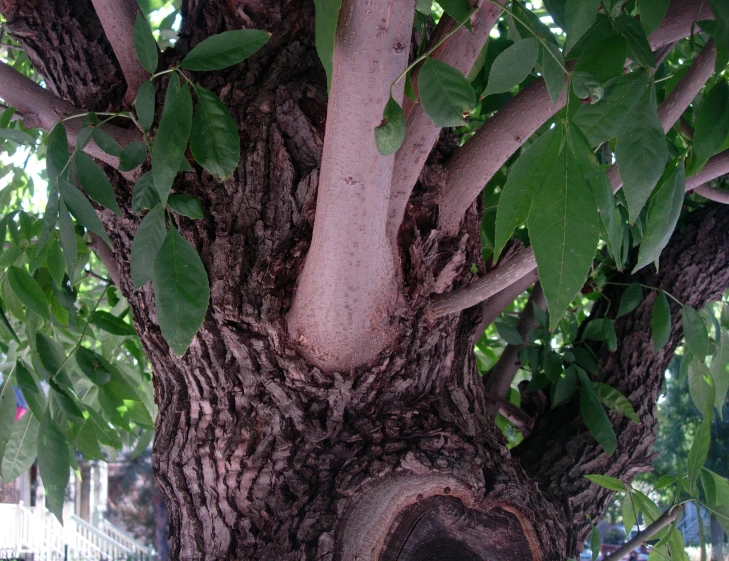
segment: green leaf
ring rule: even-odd
[[[502,322],[498,321],[494,324],[500,337],[507,343],[511,345],[523,345],[524,342],[518,330],[513,326],[509,324]]]
[[[717,73],[722,72],[729,61],[729,6],[722,0],[710,0],[710,6],[715,18],[715,23],[712,35],[716,43],[718,53],[717,55],[715,68]]]
[[[640,420],[629,400],[620,392],[616,389],[606,384],[598,382],[592,382],[592,388],[595,393],[603,404],[610,409],[618,412],[640,424]]]
[[[617,347],[617,339],[613,320],[605,318],[599,318],[590,321],[587,324],[582,335],[582,340],[586,340],[605,341],[609,350],[611,351],[615,351]]]
[[[621,510],[626,536],[629,536],[637,519],[637,515],[633,503],[631,493],[626,493],[623,497],[621,505]]]
[[[625,60],[627,55],[627,41],[620,35],[616,34],[596,43],[589,44],[580,55],[575,66],[575,72],[586,72],[593,76],[599,83],[604,84],[610,80],[621,76],[623,72]]]
[[[624,292],[621,298],[617,316],[618,318],[631,312],[637,308],[643,298],[643,290],[639,283],[632,283]]]
[[[595,474],[589,474],[584,476],[586,478],[592,482],[602,487],[607,489],[621,492],[629,490],[623,482],[613,477],[605,475]]]
[[[2,459],[2,476],[5,481],[13,481],[23,473],[28,470],[36,459],[39,422],[33,415],[25,413],[13,426],[10,437],[5,447],[5,452]]]
[[[614,27],[626,40],[629,48],[635,61],[648,68],[656,68],[656,63],[650,45],[640,24],[635,18],[626,14],[622,14],[612,20]]]
[[[314,0],[315,8],[315,40],[317,53],[325,70],[327,77],[327,89],[330,89],[332,77],[332,61],[335,37],[339,13],[342,4],[342,0]]]
[[[12,266],[7,269],[7,275],[10,286],[17,297],[29,310],[36,313],[46,319],[50,319],[49,304],[42,289],[36,280],[23,268]]]
[[[498,260],[502,250],[506,243],[511,237],[515,229],[526,222],[533,198],[543,181],[552,163],[558,156],[563,140],[563,127],[556,127],[545,133],[529,146],[517,160],[511,169],[501,193],[497,209],[495,226],[494,259]]]
[[[60,239],[64,257],[67,267],[67,272],[70,279],[74,278],[75,272],[78,262],[78,253],[76,239],[76,235],[71,217],[63,201],[60,201],[59,210],[59,219]]]
[[[68,172],[67,167],[67,163],[69,159],[69,149],[66,132],[62,122],[58,122],[49,133],[47,141],[46,166],[49,183],[56,186],[59,177],[66,177]]]
[[[237,166],[240,156],[240,139],[238,129],[227,108],[214,93],[199,86],[195,86],[197,97],[197,107],[193,117],[190,136],[190,147],[195,160],[212,174],[221,179],[225,179],[231,175]]]
[[[122,336],[130,336],[136,333],[134,327],[120,318],[106,311],[97,311],[92,312],[90,319],[90,323],[112,334]]]
[[[688,373],[689,393],[694,404],[701,413],[712,407],[715,401],[716,391],[715,384],[710,369],[698,358],[694,357],[689,364]]]
[[[81,371],[96,385],[106,385],[111,379],[111,374],[105,367],[98,354],[80,345],[74,356],[77,363]]]
[[[122,150],[120,157],[119,171],[125,172],[130,171],[138,167],[145,161],[147,154],[147,149],[144,143],[140,142],[132,142]]]
[[[682,325],[687,346],[698,359],[703,362],[708,352],[709,342],[708,331],[706,325],[698,312],[690,306],[682,306]]]
[[[644,70],[623,75],[608,81],[605,85],[604,95],[598,103],[592,104],[582,104],[575,114],[573,121],[582,131],[591,146],[596,146],[614,137],[628,122],[634,108],[640,101],[648,85],[647,74]]]
[[[715,405],[719,413],[719,417],[723,419],[723,407],[729,388],[729,332],[725,329],[721,329],[721,338],[719,350],[713,358],[710,367],[716,390]]]
[[[132,198],[132,208],[137,214],[141,214],[143,209],[152,209],[160,202],[159,195],[156,190],[151,172],[147,172],[141,176],[136,181]]]
[[[462,22],[468,18],[471,12],[470,4],[468,0],[436,0],[446,13],[457,22]]]
[[[383,116],[381,124],[374,129],[376,145],[381,155],[390,155],[395,153],[400,147],[405,139],[406,125],[404,114],[400,105],[390,96],[383,112]]]
[[[668,155],[668,150],[662,124],[658,118],[654,90],[652,85],[645,93],[631,114],[628,123],[617,133],[616,158],[623,184],[623,189],[627,202],[630,223],[634,223],[650,196],[658,181],[662,176]]]
[[[59,210],[59,192],[57,184],[49,182],[48,199],[43,216],[43,220],[40,234],[38,238],[37,246],[40,252],[51,237],[55,229],[58,218]]]
[[[553,385],[552,408],[555,408],[565,404],[573,399],[577,386],[578,372],[582,371],[580,368],[574,365],[570,365],[565,370],[563,374],[561,374],[556,384]]]
[[[2,300],[0,298],[0,320],[8,331],[13,339],[18,343],[20,343],[20,339],[19,339],[17,334],[7,318],[4,308]]]
[[[729,86],[726,81],[720,78],[715,85],[703,98],[699,107],[695,122],[695,130],[693,146],[693,158],[691,162],[690,176],[699,173],[709,158],[718,152],[729,135]]]
[[[154,85],[151,81],[145,81],[140,86],[134,103],[137,119],[145,132],[147,132],[151,129],[154,120],[156,99],[156,93]]]
[[[582,287],[592,263],[600,233],[597,207],[589,186],[581,172],[578,160],[581,155],[575,153],[573,144],[569,140],[557,158],[552,161],[539,189],[534,197],[527,224],[538,267],[539,275],[550,312],[550,329],[556,328],[565,310]]]
[[[656,490],[662,489],[667,487],[673,484],[677,481],[677,477],[670,475],[664,475],[659,478],[655,483],[653,487],[655,491]]]
[[[547,9],[549,13],[553,18],[554,22],[563,29],[566,27],[565,20],[566,19],[565,12],[566,11],[565,0],[545,0],[544,4]]]
[[[22,360],[17,359],[15,371],[17,384],[21,391],[33,415],[40,421],[47,406],[47,399],[36,377],[25,365]]]
[[[189,70],[198,71],[208,71],[217,70],[240,63],[260,49],[270,39],[270,33],[261,30],[245,29],[241,30],[228,31],[214,35],[202,41],[190,51],[186,57],[180,62],[180,66]]]
[[[164,209],[158,204],[146,215],[138,228],[132,244],[130,261],[132,278],[135,290],[152,280],[154,264],[166,234],[164,218]]]
[[[612,187],[606,173],[598,162],[587,140],[579,129],[573,123],[569,124],[570,137],[580,171],[588,185],[597,205],[600,221],[610,252],[616,257],[616,261],[620,258],[623,237],[622,230],[622,225],[617,212]]]
[[[153,284],[158,321],[163,335],[174,352],[180,356],[185,353],[203,321],[207,310],[210,293],[207,275],[199,256],[195,250],[173,226],[166,236],[154,265],[153,276]]]
[[[453,127],[465,124],[463,116],[475,107],[476,99],[475,92],[468,81],[458,70],[444,63],[428,58],[422,67],[418,76],[418,88],[424,110],[433,121],[440,127]]]
[[[648,36],[656,29],[657,29],[666,13],[666,12],[671,0],[640,0],[639,4],[640,12],[640,23],[646,36]]]
[[[9,140],[18,144],[27,144],[34,143],[35,139],[29,134],[23,131],[17,129],[11,128],[0,128],[0,139]]]
[[[725,478],[714,472],[706,468],[702,468],[701,473],[701,477],[702,485],[704,489],[707,502],[713,506],[720,506],[729,505],[729,481]]]
[[[614,452],[617,443],[615,433],[610,423],[609,419],[598,398],[594,392],[590,380],[584,372],[578,371],[581,383],[580,396],[580,411],[586,425],[597,441],[609,456]]]
[[[180,86],[177,74],[173,73],[170,79],[162,116],[155,140],[152,146],[152,172],[155,187],[163,204],[165,204],[171,187],[184,154],[191,128],[192,120],[192,99],[189,89],[186,84]]]
[[[110,155],[118,157],[121,155],[122,149],[118,142],[111,137],[99,127],[94,127],[93,132],[93,138],[97,145],[105,152]]]
[[[73,441],[73,445],[85,455],[87,459],[96,459],[105,461],[106,459],[99,445],[99,439],[93,423],[90,421],[86,421],[81,428]]]
[[[564,58],[558,46],[548,42],[546,48],[542,46],[542,72],[552,104],[556,104],[565,85]],[[550,53],[545,51],[549,49]]]
[[[590,28],[595,20],[600,4],[600,0],[566,0],[564,13],[567,37],[565,45],[565,50],[569,52],[577,42]]]
[[[5,447],[10,437],[15,422],[16,410],[16,398],[13,386],[14,374],[12,370],[10,374],[6,375],[0,390],[0,461],[4,453]]]
[[[683,162],[677,161],[668,166],[655,190],[648,201],[646,218],[643,239],[640,245],[638,261],[632,273],[651,263],[657,261],[662,251],[668,243],[678,221],[685,194],[685,175]]]
[[[179,214],[196,220],[205,218],[200,200],[189,195],[183,194],[176,194],[170,196],[168,200],[168,204],[173,211]]]
[[[103,225],[97,215],[93,207],[82,193],[72,185],[64,180],[60,180],[60,191],[62,200],[79,223],[96,234],[101,238],[111,247],[111,243]]]
[[[151,74],[155,74],[158,64],[158,56],[157,45],[149,25],[141,13],[137,12],[133,35],[135,48],[138,59],[144,68]]]
[[[711,430],[710,426],[711,420],[711,416],[705,416],[702,422],[699,426],[694,437],[688,456],[688,482],[691,494],[696,496],[697,492],[696,483],[697,479],[706,460],[710,446],[711,436]]]
[[[535,66],[539,52],[539,41],[534,38],[527,38],[518,41],[499,54],[492,64],[486,89],[483,93],[483,97],[497,93],[506,92],[524,80]]]
[[[117,202],[114,190],[106,175],[92,159],[83,152],[78,151],[74,157],[74,163],[78,179],[85,192],[95,201],[101,205],[111,210],[121,217],[121,211]]]
[[[38,435],[37,448],[38,469],[43,482],[46,498],[46,506],[62,524],[62,513],[66,487],[68,485],[70,464],[69,451],[66,439],[63,433],[53,421],[49,407],[41,421]]]
[[[652,338],[654,346],[654,352],[657,353],[664,347],[670,338],[671,328],[671,314],[669,305],[665,294],[661,292],[657,295],[652,314]]]
[[[601,537],[599,532],[592,522],[591,523],[592,529],[591,533],[590,544],[590,548],[592,552],[592,557],[591,561],[597,561],[598,556],[600,555],[601,543]]]

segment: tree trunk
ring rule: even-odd
[[[645,329],[648,302],[618,324],[619,351],[635,358],[629,382],[618,378],[613,356],[601,350],[601,379],[614,384],[632,399],[644,421],[638,429],[613,416],[620,441],[619,462],[602,454],[582,423],[574,404],[538,416],[535,434],[513,458],[488,412],[472,351],[473,334],[482,321],[481,307],[432,320],[423,311],[430,295],[473,280],[469,262],[482,269],[478,204],[469,211],[458,237],[442,240],[436,229],[437,202],[427,189],[414,194],[420,210],[407,218],[400,231],[398,264],[404,295],[398,306],[391,343],[369,367],[343,372],[325,372],[308,364],[288,338],[285,321],[311,239],[327,109],[326,79],[314,49],[313,3],[300,0],[243,0],[237,2],[187,0],[182,7],[184,23],[177,49],[164,53],[168,67],[178,61],[188,48],[213,33],[246,26],[272,31],[270,43],[244,64],[220,72],[195,74],[196,81],[219,95],[239,124],[243,155],[234,176],[222,183],[199,168],[179,176],[172,189],[201,199],[206,219],[195,221],[179,216],[176,226],[200,252],[211,283],[211,300],[205,322],[184,357],[175,357],[157,325],[151,286],[133,292],[129,266],[131,242],[141,219],[131,211],[132,184],[108,167],[124,216],[99,210],[112,240],[121,289],[130,302],[137,330],[153,368],[158,417],[153,459],[156,481],[167,503],[171,560],[272,560],[559,560],[576,554],[586,528],[584,512],[597,516],[609,495],[588,486],[581,474],[603,470],[627,478],[647,466],[654,430],[654,405],[663,369],[680,336],[675,327],[669,347],[653,360],[644,361]],[[51,59],[72,66],[79,56],[70,49],[60,53],[37,15],[50,2],[0,0],[11,34],[32,46],[37,69],[52,74],[58,94],[82,105],[90,87],[51,69]],[[71,28],[87,39],[99,20],[73,3],[56,2],[56,31],[67,37]],[[686,248],[679,239],[673,254],[662,261],[661,286],[676,292]],[[715,296],[728,285],[726,255],[720,251],[724,273],[704,284],[691,305]],[[698,243],[690,257],[698,273],[716,259],[716,247]],[[717,213],[713,241],[726,247],[728,213]],[[88,76],[99,76],[110,62],[99,57],[86,61]],[[109,104],[120,104],[125,89],[107,87]],[[575,508],[567,490],[582,493]]]

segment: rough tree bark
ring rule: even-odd
[[[326,79],[314,49],[313,3],[301,0],[183,1],[183,28],[176,49],[166,52],[162,64],[173,64],[204,37],[229,29],[256,28],[272,31],[271,41],[246,63],[220,72],[195,75],[203,86],[216,92],[231,110],[242,136],[242,159],[232,178],[220,183],[198,167],[178,178],[172,189],[201,199],[206,219],[194,222],[180,216],[177,226],[201,253],[211,284],[211,299],[205,323],[184,357],[175,357],[157,326],[151,287],[133,292],[129,266],[130,245],[140,220],[131,210],[132,184],[108,166],[123,217],[98,209],[112,240],[120,287],[132,306],[137,331],[153,366],[158,415],[154,454],[155,476],[169,513],[172,560],[266,559],[271,560],[413,560],[430,559],[559,560],[575,554],[587,529],[584,513],[598,514],[608,494],[587,485],[581,474],[601,470],[625,478],[646,467],[653,431],[654,402],[669,349],[644,362],[645,323],[651,299],[618,323],[620,352],[610,356],[603,348],[600,379],[613,383],[631,398],[645,422],[634,426],[616,418],[620,463],[604,455],[584,429],[574,405],[537,415],[535,433],[513,457],[491,418],[472,354],[473,333],[483,320],[484,306],[437,318],[424,311],[431,295],[474,280],[467,263],[483,265],[479,240],[479,211],[471,208],[455,237],[439,237],[436,198],[427,190],[416,190],[392,250],[401,294],[391,303],[387,346],[368,367],[325,372],[301,356],[300,340],[290,340],[286,321],[312,238],[327,119]],[[90,1],[0,0],[9,32],[29,48],[33,62],[55,92],[76,106],[96,109],[121,108],[125,92],[118,65]],[[661,275],[650,282],[665,287],[695,305],[715,297],[729,284],[727,211],[712,211],[701,219],[713,228],[689,225],[662,263]],[[622,360],[632,361],[632,377],[623,377]],[[675,326],[670,344],[676,344],[680,335]],[[381,223],[382,243],[390,244]]]

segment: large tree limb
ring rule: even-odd
[[[9,105],[15,108],[23,117],[25,125],[30,128],[38,127],[48,131],[61,119],[69,116],[82,113],[82,111],[43,88],[8,65],[0,61],[0,97]],[[124,147],[132,142],[141,140],[141,135],[137,130],[120,128],[106,123],[102,129]],[[118,167],[119,159],[102,151],[92,140],[88,142],[84,149],[88,153],[94,157],[114,167]],[[74,145],[77,137],[82,129],[82,119],[71,119],[64,123],[70,143]]]
[[[475,337],[480,337],[489,325],[494,322],[507,306],[510,303],[533,284],[538,281],[538,275],[535,267],[531,272],[501,291],[484,301],[482,312],[482,321],[475,333]]]
[[[707,199],[723,204],[729,204],[729,192],[704,184],[699,186],[694,189],[694,191],[702,196]]]
[[[136,96],[137,90],[144,81],[148,79],[149,74],[142,66],[136,54],[133,33],[137,14],[141,13],[136,0],[92,0],[94,7],[123,72],[127,85],[127,90],[125,96],[125,101],[130,107]]]
[[[367,4],[353,0],[346,0],[342,5],[334,47],[332,83],[328,105],[325,140],[318,190],[316,217],[311,245],[288,319],[289,335],[307,359],[327,370],[348,369],[372,360],[390,341],[393,327],[391,323],[398,295],[393,248],[385,234],[390,185],[384,178],[392,177],[394,158],[380,155],[375,145],[373,131],[380,123],[391,85],[406,66],[414,11],[410,0],[374,0]],[[401,81],[393,94],[398,100],[402,99],[403,86]]]
[[[408,99],[404,104],[404,110],[407,117],[407,130],[404,142],[395,158],[387,225],[388,237],[394,239],[402,222],[408,200],[428,156],[439,137],[440,129],[425,113],[422,104],[413,102]],[[490,32],[501,13],[501,7],[485,0],[471,18],[471,31],[463,27],[432,53],[431,57],[454,67],[466,75],[471,71],[486,43]],[[459,24],[446,15],[440,21],[430,42],[436,44]],[[413,85],[417,88],[417,72],[413,76]]]
[[[656,355],[651,338],[651,324],[656,291],[648,291],[636,310],[617,319],[615,325],[618,342],[617,351],[611,352],[604,343],[594,344],[599,370],[594,380],[608,384],[623,393],[633,405],[641,421],[637,423],[610,411],[609,416],[617,437],[617,448],[611,457],[606,454],[583,423],[577,397],[564,406],[540,414],[530,437],[514,450],[527,472],[531,474],[542,489],[552,494],[564,510],[566,519],[571,521],[578,530],[572,538],[574,548],[581,542],[589,528],[586,516],[594,520],[613,493],[587,481],[583,475],[593,473],[605,474],[626,481],[651,467],[656,424],[656,403],[667,366],[683,336],[678,305],[670,301],[672,322],[669,342]],[[646,268],[633,275],[626,273],[613,280],[623,282],[638,282],[668,291],[685,304],[700,309],[707,303],[718,300],[729,286],[729,207],[715,206],[691,213],[685,228],[674,234],[661,256],[661,269]],[[607,297],[596,302],[591,318],[614,317],[615,306],[608,303],[620,301],[623,286],[609,285],[604,293]]]
[[[454,235],[458,230],[465,212],[479,195],[486,184],[516,150],[543,124],[565,105],[566,96],[564,90],[557,104],[551,104],[544,82],[541,78],[521,91],[498,111],[463,147],[456,152],[447,165],[447,179],[440,206],[440,227],[445,235]],[[704,3],[700,0],[674,0],[660,26],[649,38],[652,49],[658,49],[689,35],[700,8]],[[701,13],[702,17],[711,17],[710,9],[703,7]]]
[[[729,149],[710,158],[703,168],[701,172],[686,179],[686,190],[689,191],[695,190],[704,184],[717,178],[724,175],[729,174]]]
[[[716,51],[713,41],[709,41],[683,77],[657,110],[665,132],[671,128],[698,94],[713,72],[716,55]],[[496,275],[505,262],[479,280],[466,287],[458,289],[448,294],[438,296],[433,300],[438,302],[438,310],[451,310],[445,313],[455,313],[459,305],[473,305],[495,294],[494,287],[503,290],[501,277]],[[687,191],[721,175],[729,173],[729,150],[710,159],[701,173],[687,179]],[[533,251],[529,249],[519,254],[509,261],[510,270],[517,271],[524,275],[531,274],[536,267]],[[623,186],[617,165],[613,164],[608,168],[607,175],[615,193]],[[454,155],[454,159],[463,151],[463,149]],[[494,275],[494,280],[488,279]]]

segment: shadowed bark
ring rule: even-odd
[[[291,341],[286,322],[310,246],[317,211],[327,112],[326,79],[314,49],[314,3],[302,0],[211,2],[191,0],[182,4],[184,20],[179,43],[163,56],[165,66],[175,64],[191,47],[215,32],[249,27],[272,31],[271,41],[244,63],[217,73],[196,73],[195,80],[218,95],[230,109],[241,135],[241,160],[232,177],[221,183],[199,167],[178,177],[172,190],[201,200],[206,218],[196,221],[172,214],[179,230],[199,251],[211,282],[211,298],[205,322],[184,357],[173,356],[157,325],[151,286],[133,292],[129,266],[130,245],[141,219],[131,211],[132,183],[107,166],[124,216],[98,209],[115,249],[103,258],[117,269],[115,281],[131,304],[137,331],[153,367],[158,413],[153,461],[156,480],[168,508],[172,560],[364,560],[411,561],[439,556],[444,559],[560,560],[574,554],[584,527],[584,512],[597,512],[607,497],[585,487],[581,474],[594,471],[595,443],[584,433],[571,405],[552,413],[568,416],[564,440],[545,451],[529,439],[515,459],[488,413],[488,404],[472,352],[473,334],[483,320],[482,306],[438,318],[425,312],[430,296],[474,281],[469,262],[482,272],[479,204],[471,206],[455,235],[444,240],[438,230],[437,194],[416,189],[391,256],[403,291],[387,320],[393,325],[384,348],[367,367],[322,371],[301,355],[300,341]],[[85,82],[72,72],[67,79],[48,62],[74,56],[72,49],[61,56],[37,16],[14,7],[11,31],[29,45],[62,99],[87,108],[103,103],[120,106],[125,88],[119,71]],[[71,6],[58,1],[54,33],[88,42],[93,11],[89,0]],[[638,408],[647,417],[640,429],[619,425],[621,437],[631,442],[637,433],[652,439],[651,413],[660,378],[633,393],[615,383],[632,399],[654,399]],[[96,41],[99,57],[83,61],[90,77],[115,59],[106,41]],[[680,274],[688,274],[681,259],[700,260],[702,243],[673,250]],[[632,474],[646,465],[647,448],[629,455],[627,444],[620,449]],[[437,152],[420,177],[436,179],[443,169]],[[644,325],[622,318],[626,349],[634,349],[632,330]],[[619,372],[607,356],[601,379],[609,382]],[[543,439],[553,438],[544,415],[535,429]],[[727,229],[717,213],[707,238]],[[566,508],[566,489],[573,490],[578,505]],[[536,475],[537,456],[551,479]],[[571,452],[575,440],[587,451],[579,457]],[[661,274],[670,282],[667,256]],[[88,99],[105,86],[105,98]],[[0,0],[0,9],[9,9],[9,0]]]

